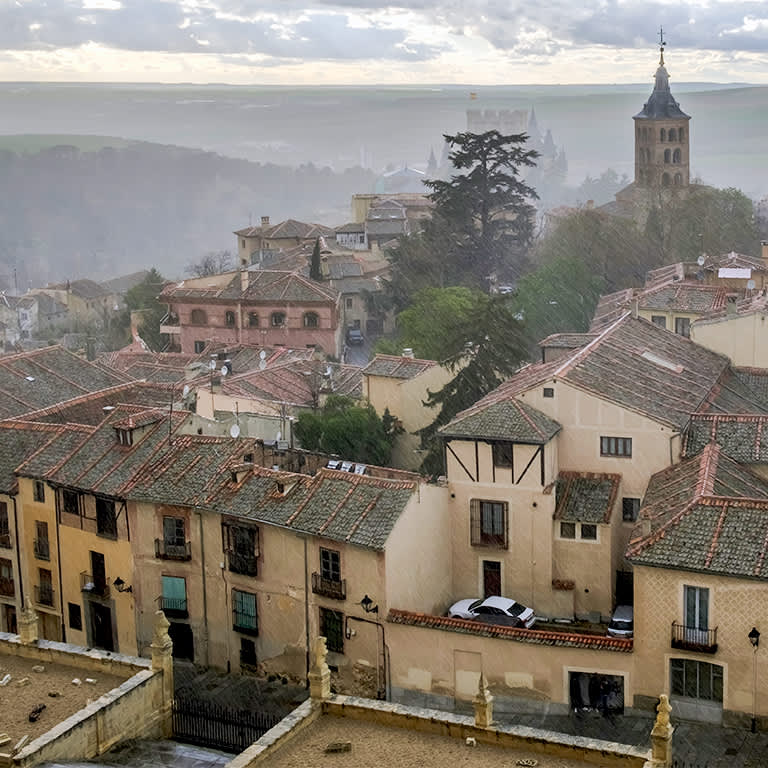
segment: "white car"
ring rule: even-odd
[[[491,596],[484,599],[464,599],[457,602],[449,608],[448,615],[453,618],[460,618],[481,621],[486,623],[517,627],[531,628],[535,622],[535,616],[533,610],[509,598],[498,596]]]

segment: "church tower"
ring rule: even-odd
[[[671,94],[668,74],[664,64],[664,45],[661,41],[659,65],[655,75],[655,84],[652,94],[639,113],[633,117],[635,125],[635,185],[642,189],[655,189],[661,187],[688,188],[690,181],[689,131],[690,116],[686,115]]]

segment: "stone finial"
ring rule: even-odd
[[[171,716],[174,693],[173,648],[173,642],[168,632],[170,624],[162,610],[156,610],[153,631],[153,640],[150,647],[151,655],[151,665],[153,670],[162,674],[162,691],[163,701],[161,721],[161,729],[164,737],[169,738],[172,734],[172,723]]]
[[[661,694],[657,710],[657,716],[651,732],[652,754],[651,765],[655,768],[666,768],[672,764],[672,738],[674,729],[670,722],[670,714],[672,710],[666,694]]]
[[[330,670],[327,663],[327,646],[325,637],[319,635],[314,642],[314,662],[308,676],[310,691],[310,698],[314,700],[320,700],[330,698]]]
[[[18,619],[18,625],[20,641],[24,645],[31,645],[37,643],[39,636],[39,631],[38,614],[32,606],[33,602],[28,594],[25,599],[25,607],[21,612]]]
[[[482,673],[479,678],[478,689],[477,693],[473,700],[475,720],[475,725],[480,728],[488,728],[492,725],[493,719],[493,703],[494,699],[489,690],[485,676]]]
[[[151,648],[161,648],[172,647],[172,641],[168,631],[170,623],[162,610],[155,611],[155,619],[153,627],[153,638]]]

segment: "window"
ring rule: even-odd
[[[243,239],[241,239],[241,247],[244,248],[246,247],[246,241],[243,237]]]
[[[663,142],[666,140],[666,129],[662,128],[660,130],[660,141]]]
[[[248,314],[248,323],[249,327],[258,327],[259,323],[259,317],[258,313],[252,312]]]
[[[162,578],[162,609],[168,616],[186,618],[188,614],[186,586],[185,578],[181,577],[169,576],[163,575]]]
[[[685,585],[684,591],[685,627],[695,630],[707,630],[709,627],[709,589]]]
[[[651,322],[659,327],[666,329],[666,316],[660,315],[651,315]]]
[[[52,574],[51,570],[39,568],[38,571],[39,584],[35,587],[36,597],[36,601],[42,605],[53,606],[54,600],[52,581]]]
[[[681,162],[681,150],[678,148],[673,151],[672,158],[673,165],[674,164],[680,164]]]
[[[681,142],[685,141],[684,140],[684,130],[686,129],[682,128],[682,127],[678,129],[678,140]]]
[[[623,497],[622,502],[622,518],[624,522],[634,522],[637,520],[640,507],[640,498]]]
[[[678,173],[676,173],[674,177],[674,185],[677,186],[681,186],[682,184],[682,174]]]
[[[346,309],[352,309],[353,307],[353,300],[350,296],[345,299],[345,305]]]
[[[229,327],[235,326],[235,312],[230,310],[225,312],[225,325]]]
[[[690,318],[679,317],[675,319],[675,333],[683,336],[687,338],[690,337]]]
[[[671,158],[672,154],[670,149],[665,149],[664,152],[664,162],[665,164],[669,164],[671,162]]]
[[[576,524],[573,522],[569,522],[561,521],[560,526],[560,538],[567,539],[575,539],[576,535]]]
[[[325,637],[327,641],[327,649],[333,652],[344,653],[344,617],[343,613],[324,608],[319,608],[320,626],[320,635]]]
[[[206,312],[201,309],[193,309],[190,314],[190,323],[194,325],[207,325],[207,319]]]
[[[241,667],[256,667],[257,663],[257,659],[255,643],[253,640],[242,637],[240,639],[240,661]]]
[[[206,345],[205,341],[197,340],[194,343],[194,351],[197,355],[204,351]]]
[[[79,604],[72,603],[68,603],[68,622],[71,629],[81,631],[82,629],[82,621],[81,608]]]
[[[231,572],[255,577],[258,573],[259,537],[258,529],[241,526],[224,525],[225,547],[228,557],[228,567]]]
[[[600,438],[600,452],[601,456],[611,456],[629,458],[632,456],[632,439],[623,437],[606,437],[604,436]]]
[[[112,538],[117,538],[117,520],[115,510],[115,504],[113,500],[100,497],[96,497],[96,509],[97,531],[98,535],[100,535]]]
[[[315,328],[319,327],[319,317],[316,313],[312,312],[306,312],[303,317],[303,326],[306,328]]]
[[[163,516],[163,529],[164,541],[166,545],[177,546],[184,546],[185,542],[185,519],[180,517]]]
[[[671,128],[668,133],[668,139],[671,143],[677,141],[677,134],[675,128]]]
[[[723,671],[721,666],[689,659],[670,659],[670,686],[672,695],[707,700],[722,703],[723,699]]]
[[[75,491],[67,489],[62,489],[62,509],[64,513],[79,516],[80,512],[79,503],[79,494]]]
[[[0,558],[0,596],[9,597],[15,597],[15,588],[13,574],[13,565],[11,559]]]
[[[477,546],[490,546],[502,548],[507,548],[507,510],[508,506],[506,502],[489,501],[476,499],[471,499],[470,504],[471,530],[471,544]]]
[[[340,574],[340,553],[335,550],[320,548],[320,556],[321,578],[332,581],[339,581],[341,577]]]
[[[550,387],[544,387],[543,390],[543,397],[546,398],[554,398],[554,388]]]
[[[258,635],[258,619],[257,612],[256,595],[253,593],[233,589],[232,594],[233,616],[233,629],[249,634]]]
[[[285,325],[285,313],[281,312],[274,312],[271,316],[271,327],[281,327]]]
[[[47,522],[40,521],[36,521],[35,525],[36,535],[34,542],[34,553],[36,558],[42,560],[50,560],[50,547],[48,535],[48,526]]]
[[[492,444],[493,458],[493,462],[496,467],[512,467],[513,455],[513,444],[509,442],[502,442]]]
[[[11,548],[9,518],[7,506],[7,502],[0,502],[0,547]]]
[[[39,480],[35,480],[33,488],[33,498],[35,502],[39,502],[41,503],[45,502],[45,486],[43,482]]]
[[[662,175],[662,186],[666,187],[670,186],[670,176],[667,172]]]
[[[597,540],[597,525],[593,524],[581,523],[580,529],[580,535],[581,539],[588,540]]]

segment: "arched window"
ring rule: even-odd
[[[676,173],[674,177],[674,185],[677,186],[681,186],[682,184],[682,174],[680,173]]]
[[[258,313],[252,312],[248,314],[248,323],[249,327],[258,327],[259,323],[259,318]]]
[[[280,327],[285,325],[285,313],[281,312],[273,312],[271,316],[271,323],[272,327]]]
[[[664,154],[664,163],[668,164],[671,160],[671,150],[669,149],[665,149]]]
[[[642,129],[642,137],[644,141],[648,141],[648,131],[647,127],[644,126]]]
[[[207,319],[205,311],[201,309],[192,309],[190,316],[190,320],[191,324],[198,325],[207,325]]]
[[[319,327],[319,318],[317,314],[313,312],[306,312],[303,317],[303,326],[306,328],[315,328]]]
[[[225,311],[225,322],[226,326],[231,327],[235,326],[235,314],[232,310]]]
[[[662,186],[666,187],[670,186],[670,176],[667,172],[662,175]]]
[[[666,139],[666,129],[662,128],[660,130],[660,141],[665,143]]]
[[[672,162],[678,165],[681,161],[681,150],[678,148],[674,150]]]
[[[646,148],[645,153],[645,158],[647,163],[650,164],[651,162],[651,153],[650,149]]]
[[[669,142],[673,142],[677,141],[677,133],[674,127],[669,130],[668,137]]]
[[[685,141],[684,140],[684,127],[683,129],[682,127],[678,129],[678,140],[681,142]]]

